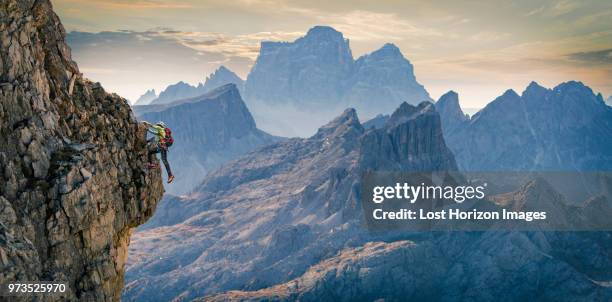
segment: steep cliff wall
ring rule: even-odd
[[[145,171],[142,166],[146,157],[143,137],[144,129],[139,127],[133,116],[126,100],[114,94],[107,94],[100,85],[84,79],[70,56],[70,50],[64,42],[65,33],[48,0],[10,0],[0,2],[0,164],[0,284],[12,281],[60,281],[68,283],[66,297],[50,296],[47,300],[118,301],[123,283],[123,273],[131,229],[145,222],[152,214],[163,191],[159,170]],[[33,297],[22,297],[29,301]]]

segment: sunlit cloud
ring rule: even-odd
[[[76,4],[84,4],[93,5],[105,8],[124,9],[165,9],[190,8],[193,6],[191,4],[178,1],[170,1],[172,0],[165,1],[143,0],[75,0],[63,0],[66,2]]]
[[[181,80],[197,82],[222,63],[245,78],[258,54],[261,41],[295,41],[314,25],[329,25],[340,31],[351,43],[353,54],[357,57],[375,50],[387,42],[395,43],[413,64],[418,80],[436,97],[451,88],[465,95],[464,100],[481,106],[509,87],[519,89],[533,80],[553,86],[556,81],[581,80],[607,95],[612,94],[612,69],[608,50],[612,49],[612,1],[556,1],[552,0],[512,2],[502,0],[457,2],[452,0],[428,1],[371,2],[363,1],[223,0],[108,0],[53,0],[66,29],[92,32],[109,31],[123,32],[129,41],[115,40],[110,47],[107,42],[96,38],[81,45],[73,53],[82,69],[115,84],[107,85],[112,90],[131,95]],[[110,53],[113,59],[98,61]]]

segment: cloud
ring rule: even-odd
[[[167,0],[169,1],[141,0],[62,0],[65,2],[73,4],[84,4],[93,5],[106,8],[117,9],[183,9],[190,8],[193,6],[191,4],[179,1],[175,1]]]
[[[600,64],[612,64],[612,48],[608,49],[595,51],[579,52],[568,54],[567,57],[571,60],[580,62]]]
[[[342,32],[353,40],[398,40],[407,37],[418,38],[435,36],[442,37],[442,33],[432,28],[422,27],[417,26],[393,13],[382,13],[360,10],[355,10],[347,13],[339,14],[328,14],[316,13],[316,18],[323,22],[328,21],[333,27]]]
[[[221,54],[226,57],[240,57],[247,58],[254,61],[258,54],[261,41],[284,41],[293,40],[304,34],[301,32],[286,32],[282,31],[272,32],[257,32],[249,34],[237,35],[232,36],[220,33],[210,32],[184,31],[172,30],[167,30],[160,31],[151,31],[136,33],[136,35],[148,37],[162,37],[166,39],[173,40],[182,45],[201,52]]]
[[[533,16],[548,17],[558,17],[566,15],[575,11],[581,7],[581,3],[577,1],[555,1],[549,2],[534,9],[523,15],[527,17]]]

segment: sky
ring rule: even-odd
[[[244,79],[257,56],[260,42],[265,40],[292,41],[306,33],[314,25],[329,25],[342,32],[349,39],[354,58],[378,49],[386,42],[395,43],[414,66],[417,79],[435,99],[450,90],[458,91],[462,108],[480,108],[511,87],[520,94],[532,80],[548,88],[569,80],[581,81],[606,97],[612,95],[612,1],[550,1],[546,0],[512,1],[364,1],[222,0],[201,1],[191,0],[51,0],[68,33],[68,42],[73,50],[73,56],[84,75],[103,84],[106,89],[134,101],[148,89],[154,88],[158,92],[166,86],[182,80],[194,84],[201,82],[220,65],[226,65]]]

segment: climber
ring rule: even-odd
[[[147,140],[148,159],[147,168],[156,168],[159,166],[153,163],[153,158],[157,153],[161,153],[161,158],[163,162],[167,172],[168,178],[167,182],[170,183],[174,180],[174,175],[173,175],[169,164],[167,159],[167,155],[168,149],[173,143],[172,133],[170,129],[161,121],[154,125],[146,121],[142,122],[148,127],[148,132],[154,135],[151,139]]]

